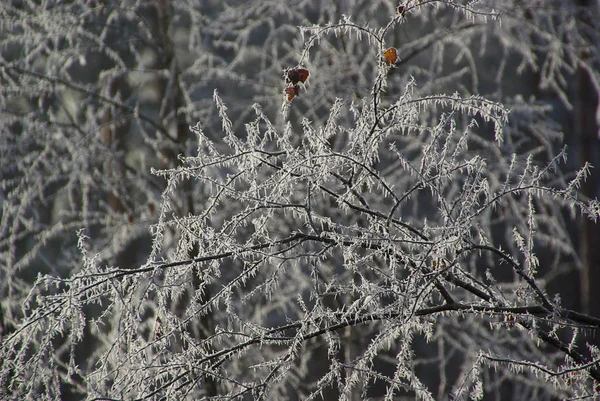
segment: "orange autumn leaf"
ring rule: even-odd
[[[289,87],[285,89],[285,93],[287,94],[287,100],[290,101],[296,96],[298,96],[300,92],[300,89],[298,85],[294,85],[293,87]]]
[[[397,48],[391,47],[387,49],[386,49],[384,53],[383,52],[383,57],[386,64],[389,65],[395,64],[398,60]]]

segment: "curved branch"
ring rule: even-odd
[[[474,250],[483,250],[491,252],[502,258],[502,259],[506,261],[512,266],[514,271],[525,280],[532,289],[535,292],[543,306],[550,311],[554,311],[555,307],[551,304],[545,295],[535,282],[533,278],[529,277],[523,270],[520,265],[513,260],[507,255],[498,249],[491,246],[485,245],[472,245],[472,246],[459,250],[457,254],[467,251]]]

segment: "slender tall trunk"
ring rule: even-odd
[[[162,52],[159,63],[161,68],[170,70],[169,78],[162,84],[161,103],[159,115],[168,130],[169,122],[175,123],[177,149],[167,150],[173,163],[178,163],[177,154],[186,152],[189,130],[189,124],[185,115],[182,110],[186,103],[180,80],[180,69],[177,62],[175,48],[170,32],[171,14],[169,0],[156,0],[158,29],[157,36],[160,41]],[[209,337],[214,330],[214,320],[212,315],[208,313],[195,319],[187,329],[200,341]],[[184,314],[187,306],[199,289],[204,287],[200,272],[196,272],[186,296],[180,298],[175,304],[176,313],[180,316]],[[195,214],[194,200],[192,196],[192,180],[185,180],[181,187],[184,202],[182,214]],[[218,395],[217,383],[209,376],[204,376],[203,381],[203,389],[206,397],[213,397]],[[202,298],[196,301],[203,303],[211,297],[209,290],[204,288]],[[194,246],[189,252],[189,258],[194,258],[198,256],[198,246]]]
[[[575,130],[579,144],[579,164],[583,165],[586,161],[592,164],[598,169],[600,165],[599,127],[596,118],[596,112],[598,105],[598,96],[595,90],[590,76],[587,70],[579,66],[576,75],[577,90]],[[580,256],[583,263],[583,267],[580,278],[581,296],[581,302],[583,311],[600,318],[600,224],[583,217],[580,228]],[[598,185],[600,180],[597,169],[596,174],[586,180],[581,187],[581,194],[586,198],[595,198],[599,196]],[[579,17],[579,22],[583,25],[588,25],[593,14],[593,9],[598,7],[591,0],[578,0],[577,5],[582,8]]]

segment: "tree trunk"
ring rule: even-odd
[[[598,105],[598,98],[588,72],[580,65],[577,71],[576,82],[577,87],[575,107],[576,111],[575,131],[579,142],[579,165],[589,162],[597,168],[600,167],[599,146],[599,128],[596,119],[596,113]],[[582,311],[600,318],[600,294],[598,287],[600,280],[600,224],[583,217],[580,228],[580,255],[583,266],[580,277]],[[591,199],[598,197],[598,185],[599,179],[597,174],[585,180],[581,188],[581,193],[584,198]],[[578,0],[578,5],[582,8],[579,19],[582,25],[588,25],[595,6],[588,0]]]
[[[172,39],[170,30],[171,14],[169,0],[157,0],[157,9],[158,37],[160,41],[162,52],[158,68],[170,70],[170,76],[161,86],[161,102],[159,115],[167,131],[172,117],[176,127],[176,149],[165,149],[165,154],[171,163],[178,163],[177,154],[185,154],[189,132],[189,125],[185,115],[181,110],[185,105],[185,99],[180,84],[180,70],[177,62],[174,43]],[[188,331],[200,341],[209,337],[214,330],[214,320],[212,315],[208,313],[199,317],[188,326]],[[200,272],[196,272],[193,278],[187,294],[174,303],[174,307],[178,316],[184,316],[187,305],[191,302],[195,294],[204,284],[201,278]],[[192,180],[185,180],[181,187],[185,201],[181,215],[195,214],[192,184]],[[205,397],[214,397],[218,395],[218,387],[216,382],[211,376],[203,375],[203,389]],[[204,289],[202,298],[196,301],[202,304],[211,298],[210,290]],[[190,259],[197,257],[199,250],[198,246],[194,246],[188,253]]]

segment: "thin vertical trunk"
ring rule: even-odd
[[[162,98],[159,115],[168,130],[169,121],[173,121],[176,128],[176,139],[178,148],[167,152],[171,154],[171,162],[178,163],[176,155],[180,153],[185,154],[189,131],[189,125],[185,115],[181,111],[186,102],[180,84],[180,71],[177,62],[174,44],[169,31],[171,19],[169,0],[157,0],[157,8],[158,38],[161,44],[162,53],[159,68],[168,69],[170,73],[169,78],[163,83],[161,97]],[[213,316],[209,313],[194,320],[188,327],[189,332],[201,341],[209,337],[213,331],[214,327]],[[204,287],[200,272],[196,272],[186,296],[182,297],[175,303],[174,307],[178,316],[183,316],[187,306],[197,292]],[[192,194],[192,180],[185,180],[181,188],[185,200],[183,206],[182,215],[195,214],[194,202]],[[204,375],[203,380],[203,389],[205,397],[215,397],[218,393],[217,383],[210,376]],[[205,303],[211,297],[208,289],[202,290],[203,297],[196,302]],[[198,256],[198,246],[194,246],[188,253],[190,259]]]
[[[600,224],[583,216],[580,231],[580,254],[583,264],[581,275],[581,301],[584,312],[600,318],[600,293],[597,288],[600,281]],[[580,150],[579,155],[579,164],[583,165],[587,161],[598,167],[598,154],[600,150],[598,144],[598,128],[595,118],[595,110],[597,106],[597,97],[592,88],[591,81],[587,71],[579,69],[577,74],[578,90],[577,121],[577,129]],[[585,181],[581,188],[581,194],[588,199],[598,197],[598,179],[595,175]]]
[[[596,112],[598,105],[598,98],[588,72],[581,66],[577,69],[576,116],[575,129],[579,144],[579,164],[582,165],[587,162],[593,164],[596,168],[600,167],[599,147],[599,129],[596,119]],[[598,291],[598,283],[600,283],[600,224],[583,217],[580,228],[580,254],[583,266],[580,278],[581,302],[583,311],[600,318],[600,291]],[[598,196],[598,185],[599,179],[597,174],[585,180],[581,188],[581,193],[585,198],[592,199]],[[592,14],[593,2],[586,0],[579,0],[577,3],[582,9],[579,15],[579,20],[582,25],[587,25]]]
[[[125,177],[125,145],[126,137],[129,127],[125,124],[116,122],[115,113],[112,108],[108,108],[101,116],[102,128],[100,132],[102,142],[109,150],[110,157],[104,161],[104,172],[108,178],[112,181],[114,190],[106,195],[107,204],[110,206],[114,213],[124,215],[127,211],[126,197],[122,196],[126,190],[127,184]],[[127,269],[132,268],[136,262],[135,258],[136,252],[132,250],[132,244],[128,244],[116,254],[115,262],[120,268]],[[107,91],[106,96],[110,98],[115,98],[121,96],[126,89],[122,76],[111,80],[107,86]]]

